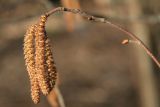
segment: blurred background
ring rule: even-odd
[[[106,24],[101,23],[89,22],[80,17],[80,16],[67,13],[57,13],[49,17],[46,27],[47,33],[51,40],[54,54],[54,58],[58,68],[60,89],[62,93],[67,107],[160,107],[160,70],[156,65],[146,54],[142,48],[134,44],[122,45],[121,43],[124,39],[128,39],[127,35],[112,27]],[[72,8],[78,8],[98,17],[104,17],[113,22],[126,28],[138,36],[151,50],[160,62],[160,0],[0,0],[0,107],[50,107],[50,106],[45,97],[41,95],[41,101],[38,105],[34,105],[30,97],[30,85],[23,58],[23,40],[25,32],[28,26],[35,23],[38,19],[40,15],[54,7],[62,6]]]

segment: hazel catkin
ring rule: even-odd
[[[45,28],[45,24],[47,20],[47,15],[42,15],[40,19],[37,24],[33,25],[27,29],[27,31],[24,38],[24,56],[25,62],[29,76],[31,87],[31,96],[34,103],[37,104],[40,100],[40,90],[44,95],[48,95],[54,87],[56,80],[57,76],[57,72],[55,64],[53,58],[51,49],[51,45],[50,45],[48,36],[46,34]]]
[[[44,37],[46,37],[45,42],[45,49],[46,53],[45,51],[46,62],[48,74],[49,81],[51,88],[55,88],[54,87],[56,81],[57,75],[57,71],[54,61],[51,47],[50,42],[50,41],[47,35]]]
[[[31,96],[34,103],[38,103],[40,99],[40,91],[37,78],[36,77],[35,65],[34,54],[34,50],[35,52],[34,47],[34,26],[32,25],[33,26],[29,27],[25,35],[24,40],[24,50],[25,62],[29,76],[30,80],[31,88]]]
[[[49,81],[47,77],[47,73],[45,67],[45,34],[44,34],[46,17],[45,16],[41,16],[41,18],[37,25],[35,31],[36,29],[35,34],[35,47],[36,51],[35,54],[36,68],[38,79],[38,83],[39,81],[40,88],[43,94],[45,95],[49,94],[49,93],[51,89],[49,83]]]

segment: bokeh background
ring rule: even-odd
[[[106,24],[97,23],[93,22],[89,22],[77,15],[73,15],[66,13],[58,13],[51,16],[48,21],[46,27],[47,33],[52,42],[54,57],[59,74],[59,83],[61,91],[65,101],[66,107],[160,107],[160,70],[156,65],[146,54],[142,48],[135,44],[122,45],[121,43],[124,39],[128,39],[127,35],[112,27]],[[36,22],[41,14],[51,9],[59,6],[63,6],[71,8],[79,8],[87,12],[96,16],[108,18],[111,21],[126,28],[137,35],[151,50],[160,62],[160,0],[60,0],[0,0],[0,107],[50,107],[50,106],[45,97],[41,95],[41,101],[38,105],[34,105],[30,97],[30,85],[23,58],[23,40],[25,32],[28,26]]]

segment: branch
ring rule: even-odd
[[[84,12],[79,9],[71,9],[63,7],[57,7],[59,8],[55,8],[45,13],[48,17],[49,16],[57,12],[70,12],[74,14],[78,14],[85,18],[86,19],[90,21],[99,22],[108,24],[114,28],[115,28],[121,31],[126,34],[126,35],[130,37],[139,43],[139,44],[151,58],[157,65],[160,69],[160,62],[158,60],[149,49],[137,36],[130,32],[126,29],[109,21],[107,19],[103,18],[96,17],[88,14]]]
[[[66,107],[64,101],[63,97],[59,88],[58,87],[57,85],[55,88],[55,93],[56,93],[58,98],[58,102],[60,106],[61,107]]]
[[[59,86],[55,86],[55,87],[50,93],[47,97],[48,99],[48,101],[52,107],[66,107],[64,102],[63,97],[58,87]]]

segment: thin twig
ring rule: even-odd
[[[138,41],[140,46],[145,50],[145,51],[157,65],[160,69],[160,62],[158,60],[149,49],[137,36],[130,32],[126,29],[109,21],[107,19],[103,18],[96,17],[88,14],[84,12],[79,9],[71,9],[63,7],[57,7],[59,8],[55,8],[47,12],[46,15],[49,16],[52,14],[56,13],[57,12],[64,12],[62,11],[66,12],[70,12],[74,14],[78,14],[90,21],[100,22],[102,23],[106,23],[113,27],[114,28],[115,28],[121,31],[136,41]]]
[[[50,93],[47,97],[48,101],[52,107],[66,107],[64,102],[63,97],[58,87],[59,86],[55,86],[55,87]]]
[[[63,97],[59,88],[57,87],[59,86],[55,86],[55,93],[57,94],[58,102],[60,107],[66,107],[64,101]]]

